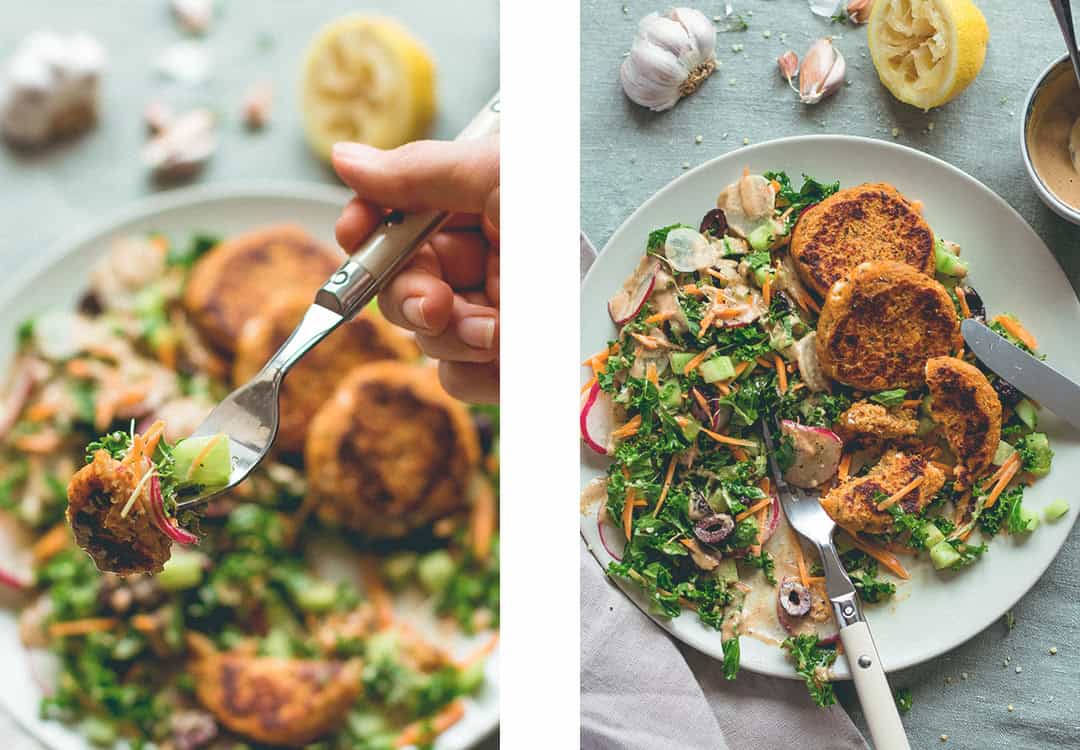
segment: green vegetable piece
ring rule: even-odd
[[[671,409],[677,409],[682,405],[683,395],[681,388],[677,380],[668,380],[661,385],[660,392],[660,400],[663,405]]]
[[[922,398],[919,408],[919,414],[926,417],[931,417],[932,413],[931,409],[932,403],[932,397],[928,394]]]
[[[773,241],[773,234],[772,229],[767,223],[758,227],[751,232],[747,239],[752,249],[759,252],[767,250]]]
[[[192,484],[210,488],[228,485],[231,468],[231,455],[228,437],[222,433],[207,437],[195,437],[180,441],[174,448],[175,470],[174,475],[180,485]]]
[[[711,358],[702,363],[699,368],[699,371],[706,382],[711,383],[732,378],[735,374],[734,364],[729,356],[718,355]]]
[[[961,561],[961,556],[949,542],[944,540],[930,548],[930,557],[934,568],[940,570],[956,566]]]
[[[299,587],[292,592],[298,607],[305,612],[319,614],[331,611],[338,600],[338,590],[336,585],[329,581],[309,581],[306,585]]]
[[[1069,503],[1062,499],[1058,499],[1049,504],[1043,511],[1043,515],[1046,521],[1051,522],[1055,521],[1067,514],[1070,509]]]
[[[906,389],[894,389],[879,392],[870,396],[869,400],[873,402],[889,408],[900,405],[906,396]]]
[[[1024,527],[1021,531],[1028,533],[1033,532],[1038,526],[1040,522],[1037,512],[1021,506],[1018,512],[1019,517]]]
[[[670,352],[669,358],[673,371],[677,374],[684,374],[686,367],[693,358],[697,355],[691,352]]]
[[[923,526],[923,533],[925,540],[925,548],[932,549],[945,540],[945,536],[941,530],[933,522],[926,522]]]
[[[1053,452],[1050,448],[1048,439],[1046,434],[1033,432],[1020,440],[1016,447],[1020,451],[1024,470],[1037,477],[1046,476],[1050,471]]]
[[[468,695],[477,692],[483,684],[485,678],[484,669],[486,664],[485,660],[481,659],[468,666],[457,675],[458,688],[462,694]]]
[[[446,589],[454,575],[455,567],[453,559],[446,550],[436,550],[425,555],[420,559],[417,569],[418,577],[423,587],[430,593],[438,593]]]
[[[722,487],[718,487],[708,499],[708,503],[713,510],[718,513],[726,513],[730,511],[730,508]]]
[[[685,417],[685,421],[680,428],[686,440],[692,443],[699,434],[702,427],[698,421],[690,417]]]
[[[716,578],[727,583],[735,583],[739,581],[739,575],[736,562],[733,558],[723,558],[720,562],[718,566],[713,572]]]
[[[956,254],[949,250],[941,238],[937,238],[935,242],[935,266],[937,273],[947,276],[954,277],[962,277],[966,275],[968,271],[967,264],[962,261]]]
[[[389,583],[395,587],[400,587],[407,583],[414,574],[417,568],[418,556],[411,552],[404,552],[393,555],[383,563],[383,572]]]
[[[1016,451],[1015,447],[1004,441],[1000,441],[992,461],[995,466],[1002,466]]]
[[[117,732],[112,724],[102,719],[95,717],[88,717],[79,722],[79,730],[91,744],[101,747],[111,747],[117,740]]]
[[[1029,429],[1034,430],[1037,426],[1037,418],[1036,409],[1033,403],[1029,400],[1025,398],[1018,402],[1014,408],[1016,415]]]
[[[177,546],[172,552],[170,559],[165,563],[162,571],[155,577],[159,586],[166,591],[173,592],[188,590],[201,584],[209,560],[203,553]]]

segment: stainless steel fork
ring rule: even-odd
[[[775,442],[768,426],[769,418],[763,419],[763,433],[771,472],[786,518],[794,530],[818,549],[825,575],[827,596],[832,604],[841,639],[864,714],[867,720],[876,750],[911,750],[868,624],[864,618],[855,588],[841,562],[833,540],[836,524],[820,504],[819,497],[785,482],[775,456]]]

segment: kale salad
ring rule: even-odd
[[[1038,424],[1038,405],[983,367],[963,347],[958,321],[975,317],[1024,351],[1038,352],[1036,339],[1012,314],[989,318],[957,245],[932,234],[918,205],[885,183],[848,188],[804,175],[798,187],[784,172],[743,173],[695,226],[672,223],[647,235],[639,264],[607,305],[618,335],[587,360],[579,427],[585,445],[609,459],[606,473],[583,493],[582,512],[595,514],[609,574],[637,585],[657,615],[674,619],[688,609],[722,641],[724,675],[735,680],[740,664],[739,636],[752,636],[784,648],[818,706],[835,702],[828,669],[837,657],[837,633],[820,566],[787,525],[770,480],[761,428],[764,419],[781,423],[775,456],[787,482],[819,492],[822,504],[838,525],[836,543],[861,600],[871,605],[888,602],[922,559],[947,578],[978,562],[995,535],[1032,533],[1041,519],[1024,506],[1024,489],[1049,471],[1053,452]],[[1054,521],[1069,510],[1062,500],[1044,509],[1043,518]],[[896,314],[896,323],[881,324],[881,315]],[[912,256],[913,236],[924,254]]]

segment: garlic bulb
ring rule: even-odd
[[[672,8],[662,15],[654,12],[641,19],[633,44],[621,67],[620,76],[625,94],[634,102],[655,111],[670,110],[682,97],[693,93],[716,68],[715,48],[716,31],[711,21],[699,11],[688,8]]]
[[[800,100],[806,104],[815,104],[836,91],[843,83],[846,71],[846,64],[842,55],[834,46],[830,38],[823,38],[815,41],[804,57],[799,73],[799,88]]]
[[[20,43],[10,61],[0,88],[0,130],[9,141],[24,146],[40,146],[56,139],[77,134],[93,125],[97,114],[98,83],[106,64],[106,52],[98,41],[84,33],[65,35],[47,31],[31,33]]]

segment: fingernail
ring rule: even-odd
[[[479,349],[490,349],[493,343],[495,328],[495,319],[488,316],[473,316],[465,318],[458,323],[457,332],[462,341],[471,347]]]
[[[343,158],[356,160],[372,158],[379,150],[373,147],[361,143],[344,141],[333,144],[333,156]]]
[[[402,313],[405,319],[413,326],[419,329],[429,329],[423,310],[424,302],[423,298],[417,297],[413,297],[405,299],[402,305]]]

